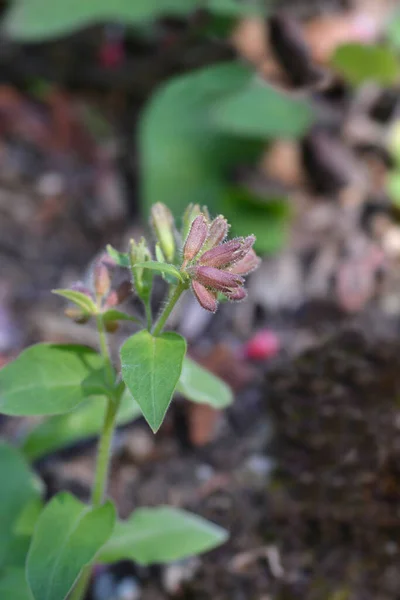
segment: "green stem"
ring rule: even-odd
[[[149,299],[146,303],[145,301],[145,310],[147,326],[148,331],[152,330],[151,329],[152,323],[152,312],[151,307]]]
[[[93,508],[100,506],[103,502],[107,486],[109,467],[111,455],[111,447],[119,405],[120,395],[112,391],[115,387],[115,374],[112,363],[107,342],[106,334],[101,315],[97,315],[97,323],[101,353],[104,359],[107,373],[108,384],[110,387],[110,393],[107,399],[107,406],[103,426],[98,445],[96,468],[91,500]],[[70,600],[82,600],[85,596],[90,580],[92,568],[90,565],[83,569],[81,574],[70,596]]]
[[[187,285],[184,283],[179,283],[174,290],[169,299],[167,303],[159,317],[153,329],[152,335],[156,336],[160,334],[168,318],[180,297],[183,292],[187,289]]]

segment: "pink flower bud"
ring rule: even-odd
[[[125,280],[114,290],[110,292],[105,303],[105,307],[108,308],[119,305],[131,296],[133,292],[131,281]]]
[[[261,260],[256,254],[253,249],[250,249],[244,257],[233,265],[230,269],[231,273],[239,275],[246,275],[255,270],[261,264]]]
[[[214,219],[210,225],[209,230],[209,235],[206,244],[207,248],[212,248],[223,242],[227,235],[229,229],[229,225],[226,219],[221,215],[219,215]]]
[[[242,245],[240,240],[232,240],[230,241],[212,248],[204,253],[201,257],[199,261],[201,265],[214,267],[218,268],[227,266],[234,262],[236,257],[236,252],[241,249]]]
[[[234,288],[241,286],[244,282],[243,278],[239,276],[226,271],[220,270],[216,268],[203,266],[193,267],[193,275],[202,285],[224,292],[229,291]]]
[[[109,291],[111,282],[109,272],[107,267],[102,261],[98,261],[94,267],[93,276],[94,286],[96,294],[101,297],[105,296]]]
[[[214,313],[216,312],[218,305],[216,294],[202,285],[202,284],[195,280],[192,280],[192,290],[195,296],[199,303],[204,309]]]
[[[183,257],[185,262],[192,261],[201,249],[207,237],[208,233],[208,227],[207,222],[205,217],[201,214],[195,218],[192,224],[187,238],[183,250]]]
[[[247,296],[247,292],[244,287],[240,287],[225,293],[226,297],[230,300],[235,301],[240,301],[246,298]]]

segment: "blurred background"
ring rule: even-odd
[[[64,314],[65,304],[50,291],[87,279],[91,266],[108,243],[125,252],[130,238],[146,234],[151,204],[164,201],[178,219],[191,201],[207,205],[212,216],[222,213],[231,221],[233,235],[255,234],[263,265],[249,277],[247,302],[222,305],[215,316],[203,311],[188,294],[170,324],[187,337],[191,356],[226,380],[235,392],[235,404],[223,412],[177,398],[160,432],[155,438],[140,419],[121,428],[116,438],[111,493],[124,517],[136,506],[165,503],[185,507],[215,521],[232,532],[229,542],[209,555],[164,567],[145,569],[128,562],[96,571],[89,600],[164,600],[169,598],[231,600],[397,600],[400,587],[400,370],[400,5],[392,0],[0,0],[0,365],[5,364],[28,345],[40,341],[96,343],[96,329],[71,322]],[[81,440],[62,448],[54,441],[38,452],[24,448],[47,483],[49,496],[62,488],[87,498],[93,470],[94,439],[83,426]],[[23,445],[33,425],[30,420],[2,418],[0,434]],[[111,338],[115,353],[133,327],[125,324]],[[154,310],[162,299],[156,289]]]

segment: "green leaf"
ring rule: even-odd
[[[0,598],[7,600],[32,600],[32,596],[28,587],[26,580],[25,573],[23,568],[9,568],[0,572]]]
[[[222,409],[229,405],[233,402],[233,396],[230,387],[222,380],[187,357],[185,357],[183,364],[182,372],[176,390],[189,400],[199,403],[208,404],[217,409]]]
[[[136,317],[115,309],[110,309],[105,311],[102,315],[103,322],[106,323],[116,321],[130,321],[140,323],[140,319]]]
[[[6,32],[14,39],[24,41],[37,42],[68,34],[91,24],[97,24],[101,22],[119,22],[127,25],[131,25],[163,16],[176,16],[188,14],[198,6],[198,0],[112,0],[61,0],[14,0],[6,16],[5,23]]]
[[[251,234],[256,235],[255,250],[262,254],[272,254],[284,247],[287,237],[290,214],[286,198],[270,198],[260,199],[247,190],[240,188],[229,188],[224,195],[222,203],[222,212],[232,223],[232,235],[243,236]]]
[[[297,138],[303,136],[310,127],[313,120],[313,114],[310,104],[304,100],[293,98],[287,94],[278,91],[265,83],[253,83],[219,101],[217,100],[211,113],[213,121],[220,130],[227,133],[262,139],[278,136],[282,137]]]
[[[400,50],[400,10],[396,10],[392,17],[388,22],[386,28],[386,34],[387,38],[390,43],[396,50]]]
[[[93,300],[83,293],[77,291],[65,289],[53,289],[52,293],[63,297],[71,301],[84,311],[83,312],[89,315],[93,315],[97,313],[97,309],[96,305]]]
[[[395,83],[399,74],[399,63],[395,54],[390,48],[379,45],[367,45],[356,43],[349,43],[341,46],[337,49],[332,58],[332,66],[347,80],[356,87],[368,81],[374,81],[383,85],[390,85]]]
[[[143,330],[130,337],[123,345],[120,352],[122,376],[127,387],[140,407],[145,418],[154,432],[158,430],[163,420],[181,373],[183,360],[186,352],[186,342],[180,335],[170,332],[164,333],[156,338],[147,331]]]
[[[44,505],[43,501],[41,497],[34,497],[31,501],[27,503],[18,518],[14,528],[14,534],[22,536],[32,536],[36,522],[42,510]]]
[[[33,537],[27,560],[26,570],[28,583],[35,600],[63,600],[70,591],[84,566],[91,563],[100,549],[109,538],[114,528],[116,515],[114,506],[110,501],[100,507],[91,508],[84,504],[68,493],[60,493],[49,502],[39,518]]]
[[[40,491],[34,476],[19,451],[3,442],[0,442],[0,479],[3,483],[2,490],[0,496],[0,567],[3,565],[10,551],[10,546],[14,538],[16,525],[21,514],[26,506],[40,496]]]
[[[139,131],[139,147],[141,156],[143,191],[145,210],[149,214],[152,204],[161,200],[177,215],[181,215],[189,202],[211,205],[214,212],[218,212],[220,199],[225,187],[231,169],[237,162],[255,158],[262,147],[261,142],[245,141],[228,135],[218,129],[209,117],[216,102],[243,88],[252,79],[252,71],[236,62],[215,65],[174,78],[156,92],[144,112]]]
[[[47,419],[34,428],[25,439],[22,448],[25,455],[31,461],[36,460],[55,451],[72,445],[78,441],[98,435],[102,428],[106,406],[106,399],[102,397],[94,397],[86,400],[72,412]],[[127,390],[123,394],[117,416],[117,424],[122,425],[130,422],[141,416],[141,410]]]
[[[59,345],[42,343],[30,347],[21,353],[17,359],[0,370],[0,412],[10,415],[47,415],[64,413],[70,411],[83,401],[86,396],[91,395],[103,387],[104,373],[104,362],[101,356],[93,350],[87,347],[76,345]]]
[[[109,255],[115,262],[118,266],[125,268],[130,268],[130,261],[129,254],[127,253],[120,252],[115,249],[110,245],[106,245],[108,246],[106,248]]]
[[[176,278],[180,281],[184,281],[182,275],[178,269],[174,265],[155,261],[145,261],[147,262],[139,263],[135,264],[135,267],[141,268],[145,268],[159,272],[165,274],[171,275]]]
[[[224,543],[227,539],[226,531],[214,524],[200,517],[180,509],[163,506],[154,508],[144,508],[134,511],[128,520],[118,522],[110,539],[101,551],[99,557],[99,561],[105,563],[116,562],[125,559],[130,559],[142,565],[149,565],[157,563],[166,563],[182,559],[208,551]]]

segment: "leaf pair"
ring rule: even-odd
[[[27,561],[26,572],[29,585],[35,600],[63,600],[71,590],[83,568],[95,559],[104,563],[116,562],[125,559],[129,559],[145,565],[182,559],[212,549],[226,540],[226,532],[215,525],[185,511],[173,508],[163,507],[136,510],[127,521],[119,521],[115,524],[115,509],[110,501],[98,508],[90,508],[83,504],[68,493],[62,493],[52,499],[43,512],[37,524]]]

